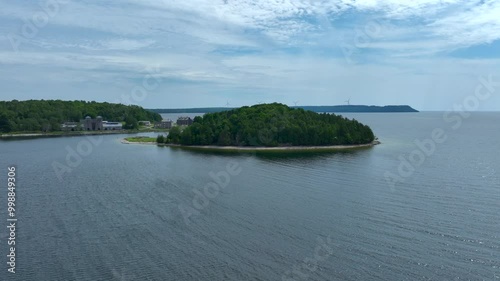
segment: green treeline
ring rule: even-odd
[[[283,104],[273,103],[240,108],[216,113],[208,113],[201,117],[196,117],[193,124],[182,131],[177,127],[172,128],[166,138],[157,140],[175,144],[190,145],[246,146],[322,146],[331,145],[364,144],[372,142],[375,138],[372,130],[367,126],[356,121],[332,114],[320,114],[298,108],[291,108]]]
[[[120,104],[104,103],[81,101],[43,100],[36,100],[20,101],[15,100],[11,101],[0,101],[0,132],[6,133],[13,132],[55,131],[61,130],[61,124],[65,122],[78,122],[87,116],[94,118],[101,115],[105,121],[125,122],[124,128],[131,129],[138,127],[138,121],[147,120],[152,122],[162,120],[161,115],[146,110],[141,107],[133,105],[128,106]]]

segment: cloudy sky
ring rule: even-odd
[[[343,104],[349,98],[353,104],[408,104],[420,110],[447,110],[474,93],[480,77],[492,75],[495,81],[500,81],[500,0],[226,0],[123,0],[119,1],[97,0],[30,0],[26,1],[0,1],[0,99],[38,99],[91,100],[137,104],[149,108],[166,108],[249,105],[262,102],[279,102],[291,105],[322,105]],[[481,104],[480,110],[500,110],[500,86],[491,98]]]

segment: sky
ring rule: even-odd
[[[478,110],[500,110],[500,83],[500,55],[500,0],[329,0],[123,0],[119,1],[99,0],[78,1],[68,0],[14,1],[0,0],[0,100],[52,99],[73,100],[91,100],[139,105],[147,108],[234,107],[263,103],[278,102],[290,105],[328,105],[347,104],[390,105],[406,104],[420,110],[447,110],[471,100],[482,81],[493,80],[494,87],[489,98],[480,100]]]

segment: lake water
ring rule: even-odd
[[[102,137],[69,137],[0,141],[0,220],[7,226],[7,166],[17,166],[17,201],[16,274],[7,273],[7,231],[5,226],[0,229],[0,280],[348,280],[500,280],[500,113],[472,113],[469,118],[446,123],[441,112],[398,114],[346,114],[372,127],[382,144],[369,149],[334,153],[286,154],[203,153],[150,145],[128,145],[119,143],[123,135],[109,135]],[[415,140],[428,145],[420,152]],[[223,187],[215,188],[214,173]],[[434,134],[440,142],[430,141]],[[58,166],[59,178],[53,167]]]

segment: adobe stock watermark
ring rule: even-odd
[[[333,248],[334,244],[333,243],[330,235],[324,240],[317,237],[317,244],[314,250],[312,257],[308,257],[304,259],[302,263],[294,266],[293,269],[288,271],[283,274],[281,280],[284,281],[292,281],[307,280],[312,273],[316,272],[319,266],[319,263],[323,262],[327,259],[334,253]]]
[[[190,205],[187,205],[182,203],[178,204],[178,209],[186,225],[190,225],[192,222],[192,217],[200,215],[203,210],[209,207],[210,203],[217,197],[219,196],[221,190],[225,189],[231,182],[232,177],[238,176],[243,170],[241,166],[242,161],[230,160],[226,165],[225,170],[214,173],[212,170],[208,175],[213,180],[201,188],[194,188],[192,191],[194,195]],[[257,138],[250,139],[249,145],[254,146],[270,144],[272,139],[283,129],[277,126],[272,126],[271,130],[266,130],[262,129],[258,131]],[[239,152],[246,154],[245,159],[249,159],[257,154],[257,150],[253,149],[249,150],[242,148]],[[272,118],[270,122],[276,124],[285,116],[280,115]]]
[[[446,130],[438,127],[431,132],[430,137],[422,140],[416,139],[414,143],[416,147],[407,157],[401,155],[397,158],[400,162],[397,168],[397,174],[387,171],[383,174],[387,183],[393,191],[397,184],[403,182],[414,174],[417,168],[421,166],[426,162],[427,158],[432,156],[436,151],[439,145],[443,144],[448,138]],[[453,105],[453,109],[446,111],[443,115],[444,122],[450,125],[452,130],[457,130],[462,126],[463,122],[471,116],[471,112],[477,111],[481,103],[487,101],[496,92],[496,88],[500,86],[500,81],[494,81],[494,76],[490,74],[488,77],[481,76],[473,94],[469,95],[463,99],[461,103]]]
[[[356,27],[354,30],[354,35],[351,42],[347,43],[346,44],[346,40],[342,40],[340,47],[344,56],[348,64],[353,64],[356,62],[353,57],[358,53],[359,53],[361,49],[370,47],[371,44],[376,40],[381,39],[382,35],[383,26],[381,22],[377,20],[369,20],[362,28]]]
[[[87,136],[86,139],[79,141],[75,148],[68,146],[65,148],[67,152],[64,164],[57,161],[53,161],[52,166],[55,173],[59,180],[63,182],[63,174],[70,173],[82,163],[84,158],[89,156],[93,152],[95,147],[99,146],[103,140],[103,136]],[[133,102],[139,102],[146,99],[150,91],[156,90],[159,86],[161,82],[161,78],[158,75],[160,71],[159,65],[156,65],[156,67],[152,69],[146,69],[147,74],[143,77],[141,85],[135,86],[130,90],[130,95],[122,95],[120,100],[115,101],[115,103],[130,104]]]
[[[207,184],[202,188],[195,188],[191,191],[195,194],[191,202],[193,206],[189,206],[185,204],[179,204],[178,208],[183,218],[186,225],[189,225],[191,222],[191,217],[194,216],[200,215],[200,211],[201,211],[209,206],[210,202],[218,196],[221,190],[225,189],[229,185],[231,181],[231,177],[239,175],[242,171],[242,169],[239,163],[235,161],[229,161],[226,166],[225,170],[214,173],[213,171],[209,172],[209,176],[213,180]]]
[[[277,115],[272,117],[270,121],[270,129],[260,129],[257,133],[255,137],[251,137],[247,146],[239,147],[234,147],[234,150],[244,156],[244,160],[241,160],[241,157],[228,161],[224,169],[218,172],[210,171],[208,175],[211,181],[202,187],[192,188],[192,200],[188,203],[178,203],[175,212],[179,211],[180,215],[183,219],[186,225],[190,225],[195,217],[200,215],[203,210],[207,209],[214,200],[220,195],[222,190],[226,189],[231,183],[233,178],[241,174],[243,170],[242,163],[249,160],[253,157],[257,155],[258,150],[253,148],[258,147],[272,145],[273,141],[283,129],[282,122],[287,120],[285,115]],[[173,212],[169,212],[168,219],[172,219],[179,215],[169,215]],[[163,185],[154,189],[153,193],[158,192]]]
[[[71,173],[75,169],[81,164],[84,158],[89,156],[94,150],[94,148],[101,144],[103,140],[103,136],[101,135],[99,136],[87,136],[86,139],[79,141],[75,149],[68,145],[65,148],[67,152],[65,159],[65,163],[61,163],[57,161],[53,161],[52,166],[55,173],[59,180],[63,182],[63,175],[67,173]]]
[[[149,93],[154,91],[158,89],[162,81],[160,65],[158,64],[153,67],[148,67],[143,70],[147,73],[143,77],[140,85],[136,85],[131,89],[129,94],[122,94],[119,99],[112,101],[115,103],[120,103],[126,105],[130,105],[134,103],[142,102],[148,97]]]
[[[117,269],[112,269],[112,272],[113,280],[123,281],[132,280],[137,280],[137,278],[135,275],[129,276],[126,273],[125,275],[123,268],[121,271],[115,270]]]
[[[33,39],[39,34],[40,30],[47,26],[51,20],[60,12],[61,6],[66,4],[70,1],[66,0],[48,0],[39,4],[39,9],[31,17],[23,19],[23,23],[18,33],[11,32],[7,36],[11,44],[12,48],[14,52],[19,52],[19,48],[22,43],[27,43],[31,39]]]

